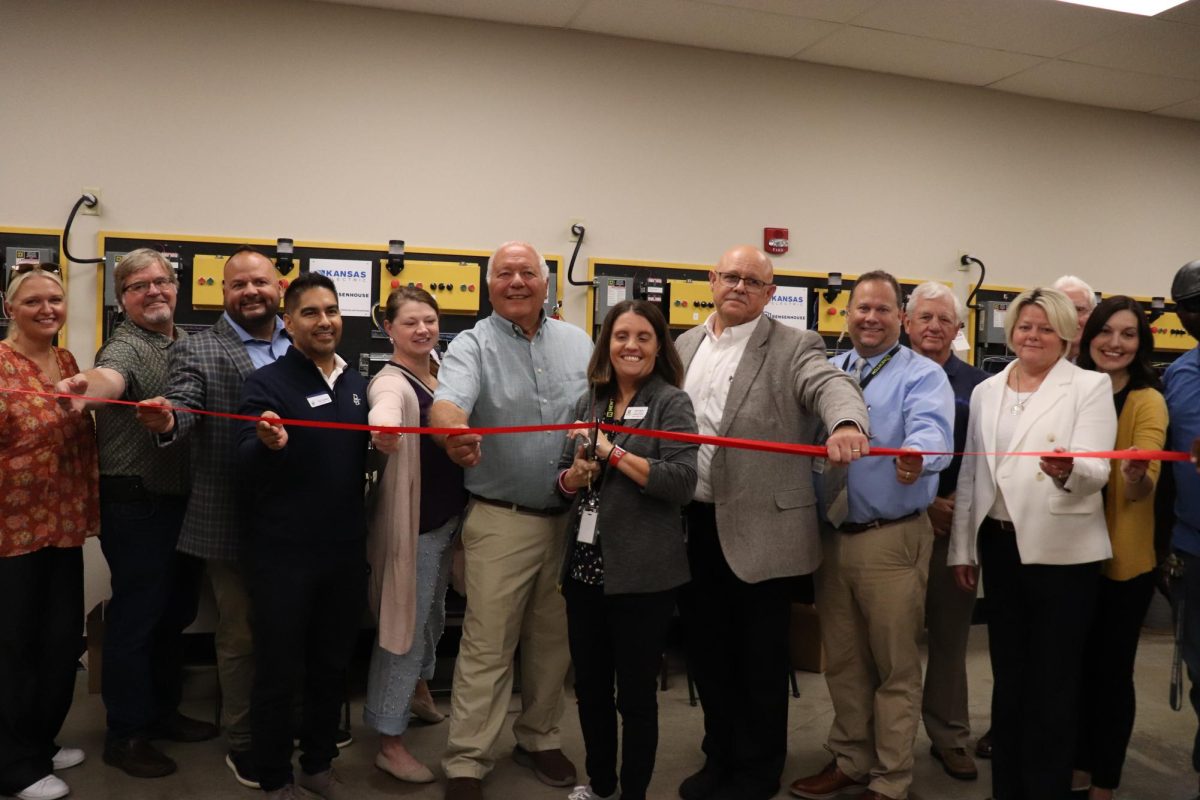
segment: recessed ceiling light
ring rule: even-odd
[[[1063,2],[1146,16],[1153,16],[1173,7],[1183,4],[1187,0],[1059,0]]]

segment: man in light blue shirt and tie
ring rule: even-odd
[[[937,494],[938,473],[950,464],[953,445],[954,395],[943,368],[899,343],[902,295],[894,277],[880,270],[861,275],[848,300],[847,323],[854,350],[834,357],[831,363],[857,377],[868,406],[873,446],[944,454],[865,458],[851,464],[847,478],[848,510],[845,520],[822,534],[824,561],[816,577],[817,601],[827,662],[826,679],[836,714],[827,745],[835,758],[822,772],[791,784],[794,795],[815,800],[866,786],[865,799],[900,800],[907,797],[912,778],[913,747],[921,712],[922,671],[918,637],[923,626],[927,576],[934,535],[926,510]]]

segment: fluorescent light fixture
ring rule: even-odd
[[[1058,0],[1064,2],[1121,12],[1146,16],[1154,16],[1173,7],[1183,4],[1187,0]]]

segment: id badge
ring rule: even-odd
[[[577,536],[577,541],[583,543],[590,544],[594,544],[596,539],[596,527],[598,516],[598,510],[591,508],[584,508],[581,512]]]

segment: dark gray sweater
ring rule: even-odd
[[[663,591],[690,581],[681,508],[692,500],[697,478],[697,444],[620,433],[609,439],[626,451],[646,458],[651,464],[648,483],[643,489],[615,468],[607,468],[600,486],[600,501],[597,525],[604,562],[604,588],[606,595]],[[696,434],[697,426],[690,396],[653,374],[641,388],[632,406],[646,406],[645,418],[625,421],[624,426]],[[589,392],[576,403],[574,419],[589,420],[594,416]],[[574,458],[575,443],[569,440],[560,459],[560,469],[568,469]],[[582,496],[580,492],[567,517],[574,523]],[[602,414],[607,401],[597,400],[597,413]],[[573,551],[572,541],[566,546],[567,560]],[[571,523],[567,534],[573,536],[576,528]]]

